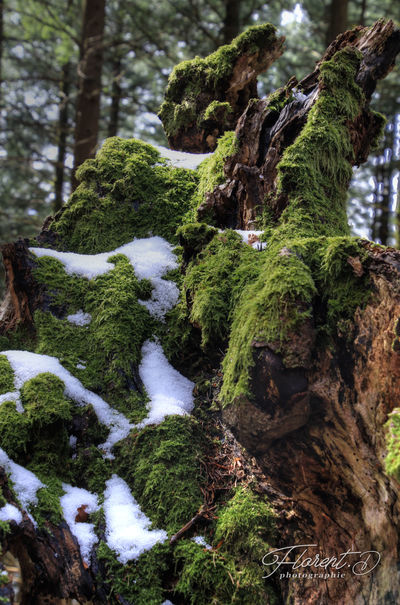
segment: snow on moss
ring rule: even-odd
[[[66,317],[69,322],[79,326],[83,326],[87,325],[91,322],[92,316],[88,313],[83,312],[83,310],[78,310],[75,314],[71,314]]]
[[[143,552],[151,549],[154,545],[167,539],[167,533],[163,530],[150,530],[151,521],[145,515],[132,495],[127,484],[121,478],[114,474],[106,483],[107,488],[104,494],[104,509],[106,524],[106,541],[108,546],[118,554],[118,560],[124,564],[131,560],[137,559]]]
[[[10,350],[1,353],[7,357],[14,372],[15,389],[20,390],[25,382],[45,372],[53,374],[62,380],[65,386],[64,394],[71,399],[81,405],[88,404],[92,405],[99,422],[111,428],[106,442],[98,446],[105,451],[107,456],[111,457],[111,450],[114,444],[128,435],[132,426],[123,415],[110,407],[101,397],[85,388],[82,383],[62,366],[57,358],[25,351]]]
[[[153,316],[159,319],[176,304],[180,293],[174,282],[161,279],[166,273],[178,267],[176,258],[172,251],[172,246],[165,240],[158,236],[148,238],[136,239],[112,251],[91,255],[68,252],[61,252],[51,249],[34,247],[29,250],[39,257],[52,257],[61,261],[65,268],[66,273],[72,275],[74,274],[91,279],[110,271],[115,267],[109,260],[115,255],[122,254],[128,258],[134,269],[138,279],[149,279],[153,287],[152,295],[149,300],[139,302],[145,306]]]
[[[98,541],[97,537],[94,530],[94,523],[82,522],[79,518],[80,511],[88,514],[96,512],[99,508],[97,495],[90,492],[84,489],[73,487],[67,484],[63,483],[63,489],[65,493],[61,498],[60,502],[65,520],[68,524],[72,534],[75,536],[79,544],[82,557],[87,564],[90,560],[90,553],[93,547]]]
[[[13,486],[15,492],[23,509],[28,509],[30,504],[34,505],[37,504],[37,497],[36,492],[41,488],[46,486],[36,477],[34,473],[17,464],[8,457],[4,450],[0,448],[0,466],[4,467],[7,473],[9,473]]]
[[[8,502],[7,504],[0,508],[0,521],[15,521],[18,525],[22,520],[22,513],[18,508]]]
[[[142,348],[142,359],[139,369],[139,373],[150,399],[148,416],[142,422],[139,426],[144,426],[149,424],[160,423],[166,416],[175,414],[180,415],[184,415],[190,412],[193,408],[193,394],[194,383],[187,379],[171,366],[165,356],[162,348],[159,343],[151,341],[146,341]]]
[[[180,168],[190,169],[194,170],[197,169],[201,162],[212,155],[211,153],[190,153],[179,151],[172,150],[168,148],[161,146],[154,145],[155,147],[162,157],[168,159],[171,163],[172,166]]]

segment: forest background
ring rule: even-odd
[[[305,0],[298,2],[288,0],[264,2],[256,0],[159,0],[153,3],[146,0],[0,0],[0,243],[34,235],[40,227],[45,217],[62,207],[75,185],[74,172],[86,158],[93,156],[107,136],[137,137],[148,142],[168,146],[157,113],[169,74],[176,63],[197,55],[206,56],[223,44],[228,43],[249,25],[271,22],[287,37],[285,53],[260,80],[259,95],[263,96],[283,85],[294,74],[299,80],[309,72],[327,45],[341,32],[357,24],[370,25],[378,18],[385,16],[400,21],[400,3],[387,0]],[[400,247],[400,79],[395,70],[379,85],[371,105],[386,116],[387,123],[381,144],[362,167],[355,170],[348,201],[350,223],[354,234],[368,237],[382,244]],[[2,267],[0,267],[0,296],[4,288]]]

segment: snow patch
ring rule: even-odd
[[[106,522],[106,541],[109,547],[118,554],[118,560],[125,565],[129,560],[136,559],[144,552],[151,549],[156,543],[163,542],[167,539],[167,533],[163,530],[149,530],[150,521],[141,510],[135,499],[132,495],[127,484],[121,478],[114,474],[106,483],[106,490],[104,494],[104,510]]]
[[[105,450],[107,457],[112,458],[110,451],[114,444],[127,436],[132,426],[124,415],[113,409],[99,396],[85,388],[79,380],[68,372],[60,363],[57,358],[25,351],[10,350],[1,353],[7,357],[14,372],[14,380],[15,388],[20,390],[25,382],[44,372],[49,372],[59,377],[64,383],[65,387],[64,394],[81,405],[91,404],[97,416],[99,422],[109,427],[110,431],[106,442],[98,447]]]
[[[0,509],[0,521],[15,521],[18,525],[22,520],[22,514],[20,510],[13,505],[8,503]]]
[[[260,243],[259,238],[263,233],[263,231],[251,230],[235,230],[242,238],[242,239],[246,244],[250,245],[255,249],[265,249],[266,245],[267,245],[266,242],[261,242]],[[256,237],[257,239],[250,244],[248,239],[251,237]]]
[[[203,536],[196,536],[192,538],[192,541],[199,545],[204,547],[205,549],[210,550],[212,549],[212,546],[208,544]]]
[[[181,168],[190,169],[196,170],[201,162],[212,155],[212,153],[197,154],[178,151],[172,150],[162,146],[155,145],[155,147],[158,151],[162,157],[167,159],[171,162],[172,166]]]
[[[46,487],[32,472],[19,465],[11,460],[4,451],[4,450],[0,448],[0,466],[5,468],[6,472],[10,474],[14,489],[17,495],[19,501],[23,509],[27,510],[28,506],[37,504],[37,498],[36,494],[37,490],[43,487]]]
[[[20,395],[18,391],[12,391],[14,392],[10,392],[0,395],[0,405],[5,402],[8,401],[15,401],[16,405],[16,410],[21,414],[24,410],[22,403],[20,399]]]
[[[72,534],[75,536],[79,544],[82,557],[86,563],[90,563],[90,553],[93,547],[98,541],[98,539],[94,531],[94,523],[76,521],[79,507],[84,507],[85,513],[95,513],[99,508],[97,495],[86,490],[68,485],[63,483],[62,487],[66,493],[60,498],[60,502],[65,520],[68,524]]]
[[[84,313],[83,310],[79,310],[77,313],[73,314],[67,316],[67,319],[69,322],[79,326],[84,326],[90,324],[92,318],[90,314],[88,313]]]
[[[157,235],[150,238],[136,239],[112,251],[93,255],[89,255],[66,252],[60,252],[45,248],[29,248],[38,257],[48,256],[59,259],[64,265],[67,274],[74,274],[91,279],[112,270],[114,266],[108,259],[114,255],[121,254],[126,255],[133,267],[138,280],[149,279],[153,287],[151,299],[147,301],[138,301],[146,306],[151,314],[160,319],[176,304],[179,296],[178,288],[174,282],[163,280],[162,277],[169,271],[178,267],[176,258],[172,251],[172,246],[165,240]]]
[[[149,424],[160,423],[166,416],[174,414],[184,415],[190,412],[193,408],[193,394],[194,383],[189,380],[172,367],[165,356],[162,348],[159,343],[147,340],[143,345],[142,350],[142,359],[139,368],[139,373],[150,399],[148,416],[137,426],[141,427]]]

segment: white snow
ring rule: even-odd
[[[94,545],[97,543],[98,539],[94,531],[94,523],[75,521],[79,511],[78,510],[81,506],[85,506],[85,512],[90,513],[96,512],[99,508],[97,495],[90,492],[84,489],[73,487],[67,484],[62,484],[65,494],[60,498],[60,502],[65,520],[68,524],[72,534],[76,537],[79,544],[82,557],[86,563],[90,563],[90,553]]]
[[[208,544],[203,536],[196,536],[192,538],[192,541],[201,546],[202,546],[208,550],[212,550],[212,546]]]
[[[139,368],[139,373],[150,399],[148,416],[138,425],[139,427],[154,423],[160,423],[166,416],[174,414],[183,415],[190,412],[193,408],[193,394],[194,383],[187,379],[171,366],[165,356],[162,348],[159,343],[147,340],[143,345],[142,350],[142,359]]]
[[[178,151],[172,150],[162,146],[155,145],[155,147],[159,152],[162,157],[168,159],[174,167],[177,167],[196,170],[201,162],[212,155],[212,153],[197,154]]]
[[[110,431],[106,442],[99,446],[107,452],[107,457],[112,457],[110,451],[114,444],[128,435],[132,426],[124,415],[113,409],[99,396],[85,388],[79,380],[68,372],[60,363],[57,358],[25,351],[10,350],[1,353],[7,357],[14,372],[14,382],[16,389],[20,390],[25,382],[44,372],[49,372],[59,377],[64,383],[65,387],[64,394],[81,405],[91,404],[98,418],[99,422],[109,427]]]
[[[32,472],[17,464],[10,459],[4,451],[4,450],[0,448],[0,466],[4,467],[6,471],[10,474],[14,489],[22,508],[27,509],[30,504],[37,505],[37,498],[36,493],[39,488],[46,487]]]
[[[83,310],[79,310],[77,313],[73,314],[67,316],[67,319],[69,322],[79,326],[84,326],[90,324],[92,318],[90,314],[88,313],[84,313]]]
[[[22,514],[20,510],[13,505],[8,503],[1,508],[0,509],[0,521],[9,521],[14,520],[18,525],[22,520]]]
[[[115,254],[125,254],[131,263],[139,280],[145,278],[150,280],[154,288],[151,299],[147,301],[140,301],[154,317],[161,318],[176,304],[179,294],[178,288],[174,282],[163,280],[162,276],[171,270],[178,267],[176,258],[172,251],[172,246],[165,240],[157,235],[150,238],[136,239],[112,251],[93,255],[88,255],[65,252],[59,252],[54,250],[41,248],[29,248],[37,257],[50,256],[56,258],[62,262],[68,274],[74,274],[91,279],[112,270],[114,265],[107,260]]]
[[[76,368],[79,369],[85,369],[86,367],[86,365],[80,362],[76,364]]]
[[[141,510],[135,499],[132,495],[127,484],[121,478],[114,474],[106,483],[107,488],[104,494],[104,509],[106,524],[106,541],[109,547],[118,554],[118,560],[125,565],[129,560],[136,559],[144,552],[150,549],[158,542],[164,542],[167,538],[167,533],[163,530],[148,530],[151,523]]]
[[[12,391],[14,392],[10,392],[0,395],[0,405],[5,402],[8,401],[15,401],[16,405],[16,410],[21,413],[24,411],[21,400],[20,399],[20,395],[18,391]]]
[[[235,230],[242,238],[245,243],[249,245],[249,236],[256,236],[258,239],[263,233],[263,231],[251,230]],[[266,247],[266,242],[265,242],[256,241],[251,244],[253,248],[258,249],[260,248],[263,249]]]

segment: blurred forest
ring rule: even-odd
[[[0,0],[0,243],[35,234],[46,216],[62,206],[75,184],[74,171],[81,162],[92,156],[107,136],[138,137],[146,141],[166,145],[160,122],[156,115],[169,73],[176,63],[196,55],[205,56],[222,44],[229,42],[249,25],[268,21],[276,25],[287,38],[285,53],[261,79],[259,94],[264,95],[282,85],[293,75],[299,79],[312,70],[314,62],[337,34],[357,24],[370,25],[380,16],[400,20],[400,3],[389,0],[307,0],[297,2],[288,0],[264,2],[256,0],[160,0],[156,3],[139,0]],[[356,171],[349,194],[349,216],[354,233],[368,237],[384,244],[399,245],[400,241],[400,107],[400,81],[397,73],[392,72],[375,94],[373,107],[386,115],[387,123],[383,142],[365,165]]]

